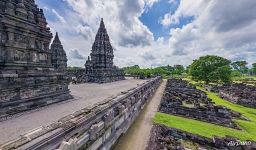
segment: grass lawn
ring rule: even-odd
[[[216,105],[221,105],[240,113],[245,117],[251,121],[240,120],[238,119],[233,120],[244,130],[238,130],[220,126],[208,123],[186,118],[176,116],[162,113],[158,113],[155,115],[154,122],[185,131],[195,134],[201,135],[202,136],[211,138],[215,135],[218,136],[223,137],[226,135],[232,136],[237,138],[241,140],[251,140],[256,141],[256,109],[250,108],[245,107],[237,104],[234,104],[219,97],[218,94],[211,92],[206,91],[201,87],[196,87],[199,89],[206,92],[209,98],[211,98]]]
[[[243,80],[250,79],[256,80],[256,76],[243,76],[239,77],[233,77],[232,80],[239,81]]]
[[[241,140],[252,140],[256,141],[256,135],[245,131],[242,131],[230,128],[220,126],[208,123],[195,120],[181,117],[157,112],[154,118],[154,123],[161,124],[162,124],[168,127],[179,129],[183,131],[184,131],[195,134],[210,138],[212,138],[214,136],[225,137],[223,136],[228,135],[239,138]]]

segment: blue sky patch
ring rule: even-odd
[[[160,1],[156,3],[148,10],[144,12],[140,18],[144,25],[146,25],[154,35],[155,40],[156,39],[160,37],[168,37],[169,35],[170,27],[167,28],[162,26],[160,22],[160,19],[166,14],[172,12],[170,13],[174,13],[177,9],[179,5],[179,1],[176,3],[171,3],[167,0],[160,0]]]

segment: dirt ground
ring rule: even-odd
[[[153,121],[152,120],[154,116],[154,115],[157,111],[159,105],[166,85],[166,81],[165,79],[157,90],[155,94],[149,102],[144,108],[140,114],[132,125],[128,130],[127,133],[120,138],[117,143],[113,148],[113,150],[143,150],[145,149],[150,136],[150,131],[153,125]]]

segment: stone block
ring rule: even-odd
[[[100,132],[104,127],[104,123],[105,122],[101,121],[99,123],[92,125],[89,132],[90,134],[90,140],[94,140],[97,139],[98,135],[97,136],[98,132]]]

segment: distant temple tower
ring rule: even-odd
[[[64,50],[58,35],[58,33],[56,33],[55,37],[52,44],[51,43],[52,59],[52,63],[54,68],[59,72],[65,72],[67,69],[67,58],[65,50]]]
[[[0,3],[0,117],[14,114],[20,112],[62,101],[72,98],[72,97],[68,88],[68,81],[65,76],[66,68],[66,62],[67,60],[62,46],[57,35],[52,45],[51,50],[49,47],[52,37],[49,26],[47,28],[47,22],[42,9],[39,9],[34,0],[1,0]]]
[[[124,80],[124,73],[115,66],[114,67],[113,58],[114,58],[113,49],[111,45],[107,31],[104,24],[103,19],[101,19],[100,26],[97,33],[95,38],[95,42],[93,44],[91,53],[87,60],[85,65],[86,79],[89,82],[103,83],[116,81],[120,80]]]

